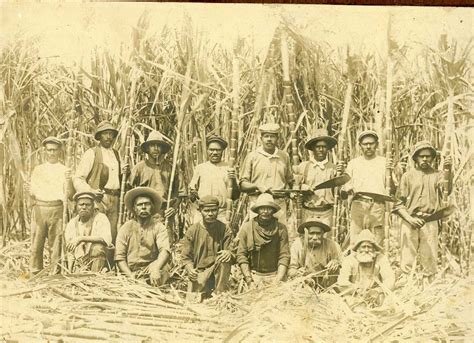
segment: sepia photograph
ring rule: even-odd
[[[473,8],[452,7],[352,6],[331,5],[86,2],[16,2],[0,2],[0,342],[11,342],[474,342],[474,241],[474,154]]]

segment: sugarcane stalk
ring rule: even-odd
[[[345,160],[345,156],[344,151],[346,139],[347,131],[348,124],[350,116],[350,110],[352,97],[353,87],[353,82],[351,72],[351,63],[349,55],[347,58],[349,78],[345,95],[344,102],[344,106],[342,115],[341,128],[338,138],[338,142],[337,157],[339,163]],[[337,187],[334,192],[333,222],[333,237],[334,241],[339,242],[340,226],[340,218],[342,211],[342,202],[340,198],[340,187]],[[335,176],[340,176],[343,172],[337,171]]]
[[[231,118],[231,131],[228,160],[229,168],[234,168],[237,155],[238,135],[238,121],[240,105],[240,79],[239,62],[237,54],[237,46],[234,50],[234,55],[232,63],[233,69],[233,76],[232,80],[233,88],[232,96],[233,100],[233,104]],[[233,199],[232,201],[233,185],[234,181],[230,177],[227,181],[227,192],[226,215],[227,221],[230,225],[232,218]]]
[[[129,101],[129,111],[126,124],[125,137],[125,144],[124,165],[130,165],[130,144],[132,132],[132,123],[133,115],[135,107],[136,95],[135,97],[137,81],[136,72],[133,68],[131,74],[131,85]],[[120,190],[118,228],[124,223],[125,215],[125,204],[124,200],[126,191],[128,177],[128,173],[122,173],[121,185]],[[113,237],[114,242],[116,237]]]
[[[385,146],[386,150],[385,153],[387,162],[393,160],[392,153],[392,120],[391,113],[392,91],[392,86],[393,64],[390,55],[387,62],[387,70],[386,93],[386,118],[385,123],[386,133],[385,135],[386,139]],[[384,246],[385,252],[388,256],[389,250],[390,226],[391,204],[390,202],[385,202],[384,229]],[[387,165],[385,173],[385,186],[387,195],[390,195],[391,191],[392,173],[392,165]]]
[[[291,134],[291,155],[295,181],[293,189],[297,190],[300,189],[301,181],[301,176],[296,171],[299,163],[297,134],[296,129],[296,116],[294,111],[293,96],[291,90],[291,84],[289,62],[289,55],[287,37],[287,33],[283,30],[280,37],[281,43],[281,53],[283,77],[283,94],[289,121],[289,126]],[[296,195],[296,228],[301,224],[302,216],[302,206],[303,198],[298,192]]]

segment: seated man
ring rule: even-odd
[[[159,222],[156,216],[152,216],[161,208],[162,199],[158,192],[148,187],[137,187],[127,192],[124,199],[127,210],[134,214],[134,218],[124,223],[119,230],[117,236],[116,245],[115,260],[121,272],[130,277],[144,278],[154,286],[159,286],[164,284],[169,277],[167,264],[170,258],[170,249],[167,231],[163,224]]]
[[[95,194],[91,192],[79,192],[74,195],[74,199],[76,206],[77,215],[68,222],[65,231],[65,241],[67,252],[68,270],[73,271],[74,265],[79,266],[86,266],[89,271],[96,272],[100,272],[107,266],[106,253],[106,248],[112,244],[112,240],[110,223],[105,214],[95,211],[94,207],[95,203]]]
[[[318,286],[326,288],[333,284],[337,281],[337,275],[340,265],[341,257],[342,253],[339,245],[332,240],[323,237],[325,233],[331,231],[330,227],[317,218],[312,218],[301,224],[298,228],[299,237],[294,241],[291,247],[291,255],[289,275],[291,277],[301,274],[305,275],[313,273],[322,272],[321,275],[317,275],[314,280]]]
[[[380,246],[376,243],[376,239],[373,233],[366,229],[360,233],[352,249],[354,252],[343,259],[340,273],[338,279],[339,288],[344,295],[356,295],[359,302],[372,302],[379,305],[383,302],[383,297],[384,289],[393,290],[395,282],[395,275],[390,265],[388,258],[383,254]]]
[[[237,261],[247,284],[250,287],[260,284],[276,283],[285,280],[288,266],[290,261],[288,234],[286,227],[275,218],[274,214],[280,210],[280,206],[274,202],[273,197],[267,193],[259,195],[256,202],[250,209],[258,215],[249,221],[244,223],[240,230],[239,237],[239,243],[237,255]]]
[[[228,227],[222,222],[217,219],[220,204],[218,198],[214,196],[204,196],[198,201],[199,210],[202,216],[201,221],[194,224],[188,229],[183,239],[182,252],[182,259],[190,280],[190,290],[193,292],[203,292],[205,297],[209,297],[214,290],[218,293],[226,291],[231,269],[232,254],[230,250],[230,246],[232,239],[232,233]]]

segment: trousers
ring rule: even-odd
[[[383,203],[361,201],[356,199],[352,201],[350,212],[351,219],[350,222],[350,246],[354,245],[360,232],[365,229],[369,229],[375,235],[376,241],[379,245],[383,246],[385,236],[384,233],[384,228],[385,204]]]

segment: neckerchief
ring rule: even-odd
[[[259,251],[263,245],[270,243],[274,235],[278,233],[278,229],[277,222],[275,219],[269,224],[270,230],[264,229],[266,228],[261,227],[256,218],[252,222],[252,232],[253,244],[250,244],[250,251],[254,246],[256,251]]]
[[[312,164],[318,167],[322,170],[326,169],[325,168],[325,166],[328,162],[328,159],[326,155],[326,158],[322,161],[316,161],[314,157],[310,157],[310,159],[309,159]]]

